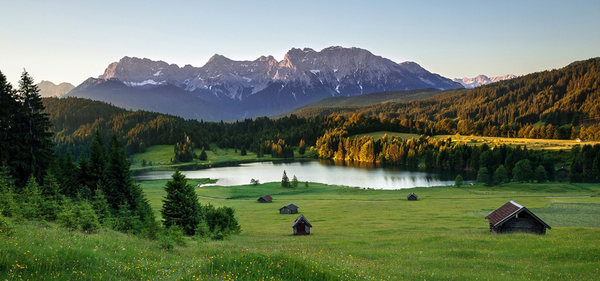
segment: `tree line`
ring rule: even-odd
[[[515,171],[523,171],[522,167],[517,167],[519,161],[526,160],[531,169],[525,169],[525,174],[533,175],[535,169],[548,180],[570,180],[576,182],[599,182],[600,160],[600,145],[592,145],[576,146],[570,151],[556,151],[530,150],[525,147],[513,147],[504,145],[496,146],[490,146],[486,144],[475,146],[453,143],[450,138],[446,139],[438,139],[423,135],[418,138],[403,139],[394,136],[390,138],[387,134],[377,140],[370,136],[356,137],[346,137],[344,131],[338,129],[328,131],[317,140],[315,148],[320,158],[353,163],[377,163],[414,169],[469,174],[480,173],[491,176],[500,167],[500,175],[505,174],[505,179],[513,179]],[[522,176],[515,179],[521,181]]]

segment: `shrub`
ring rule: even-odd
[[[463,183],[463,178],[460,174],[456,176],[455,181],[455,185],[456,187],[460,187]]]
[[[158,235],[158,240],[159,248],[167,250],[173,249],[175,245],[185,246],[184,234],[183,233],[182,228],[176,225],[174,225],[163,229]]]
[[[91,205],[86,201],[73,202],[67,201],[64,205],[62,211],[58,213],[57,218],[57,222],[62,226],[68,229],[73,230],[79,230],[88,233],[95,233],[100,228],[100,224],[98,218]]]
[[[235,216],[235,209],[225,206],[216,208],[210,204],[202,207],[206,225],[208,226],[209,231],[211,239],[215,239],[222,235],[224,237],[230,234],[239,233],[241,229]]]
[[[4,235],[8,236],[12,235],[12,228],[10,224],[6,218],[0,214],[0,235]]]

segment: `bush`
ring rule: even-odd
[[[0,214],[0,235],[4,235],[8,236],[12,235],[12,228],[10,224],[6,218]]]
[[[158,235],[158,240],[159,248],[167,250],[173,249],[175,245],[185,246],[184,234],[183,233],[182,228],[176,225],[174,225],[164,229]]]
[[[463,178],[460,174],[456,176],[455,181],[455,185],[456,187],[460,187],[463,183]]]
[[[63,207],[62,211],[58,213],[57,218],[57,222],[62,226],[71,230],[79,230],[88,233],[95,233],[100,228],[100,224],[98,218],[91,205],[87,201],[71,202],[67,201]]]
[[[216,208],[210,204],[202,207],[205,220],[205,223],[208,227],[209,232],[204,231],[204,237],[209,237],[214,239],[222,240],[224,237],[234,233],[239,233],[241,229],[235,216],[235,209],[228,207],[222,207]]]

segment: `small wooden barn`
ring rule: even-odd
[[[280,208],[279,210],[280,214],[294,214],[298,213],[298,209],[299,207],[292,203],[290,204],[289,204]]]
[[[294,235],[310,235],[310,229],[312,226],[306,218],[301,214],[297,217],[297,218],[292,225]]]
[[[260,203],[271,203],[272,201],[272,197],[269,195],[264,195],[260,197],[256,200]]]
[[[513,233],[517,232],[524,233],[545,234],[547,229],[551,229],[551,227],[525,207],[511,200],[496,210],[489,214],[486,218],[489,222],[490,232],[494,234],[507,233]]]
[[[412,201],[416,201],[418,200],[418,196],[414,193],[410,193],[407,197],[407,200]]]

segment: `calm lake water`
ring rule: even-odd
[[[401,189],[417,187],[445,186],[454,184],[454,180],[442,180],[440,176],[432,173],[409,171],[391,168],[371,167],[355,167],[340,165],[335,165],[325,162],[310,161],[306,162],[279,163],[275,162],[264,162],[244,164],[232,167],[222,167],[196,170],[182,171],[187,177],[193,179],[206,178],[217,179],[216,185],[226,186],[248,184],[252,178],[257,179],[262,183],[281,181],[284,169],[291,180],[295,174],[301,184],[305,181],[347,186],[378,189]],[[170,179],[173,171],[145,171],[134,176],[138,180]]]

